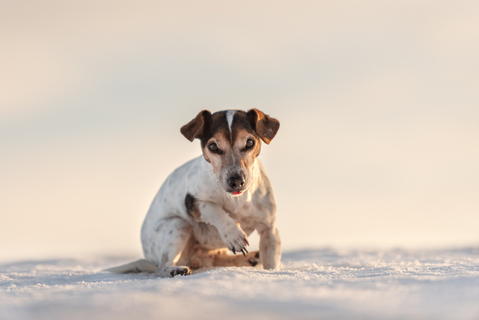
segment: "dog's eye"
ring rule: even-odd
[[[217,143],[212,143],[209,145],[209,149],[214,152],[218,150],[218,148],[216,144]]]
[[[208,147],[210,150],[211,151],[215,153],[220,153],[220,149],[219,151],[218,147],[216,143],[211,143]]]
[[[248,139],[246,143],[246,148],[250,148],[254,146],[255,143],[253,139]]]

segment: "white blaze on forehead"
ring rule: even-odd
[[[232,125],[235,113],[238,112],[235,110],[227,110],[226,112],[226,116],[231,138],[232,140]]]

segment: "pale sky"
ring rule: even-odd
[[[278,225],[285,250],[326,246],[448,246],[479,244],[479,5],[478,1],[167,1],[48,1],[34,2],[6,1],[0,2],[0,252],[0,259],[83,253],[126,253],[141,256],[140,226],[153,197],[168,174],[178,166],[201,153],[198,141],[190,144],[178,130],[202,109],[216,110],[257,108],[280,120],[282,127],[270,146],[264,146],[260,157],[274,185],[278,206]]]

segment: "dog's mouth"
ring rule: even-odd
[[[239,189],[234,189],[228,188],[224,190],[230,195],[235,196],[239,196],[241,195],[248,190],[248,186],[246,186]]]

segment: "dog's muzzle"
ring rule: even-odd
[[[244,175],[236,174],[234,174],[228,178],[227,183],[231,190],[230,192],[234,194],[236,194],[239,192],[243,191],[245,184],[245,179]]]

